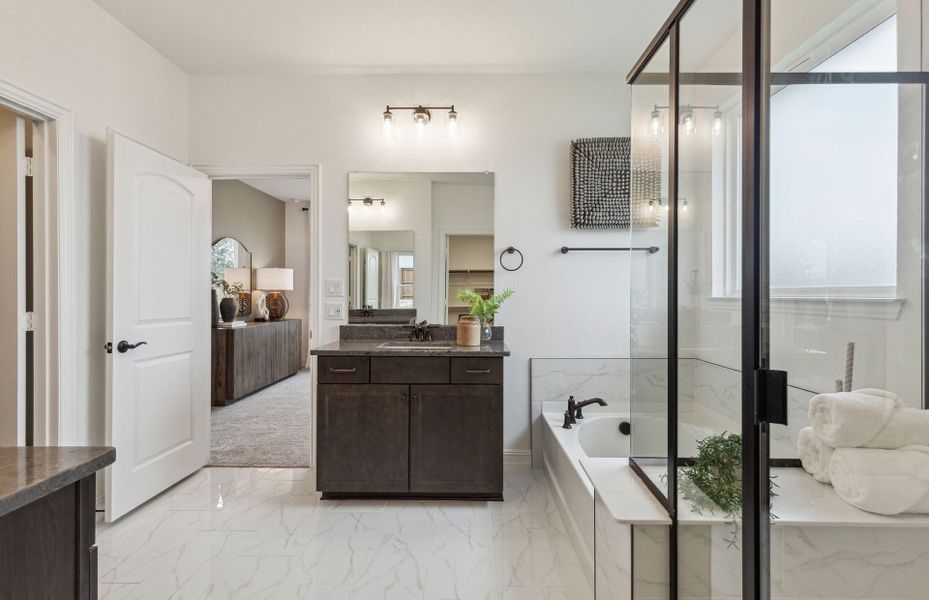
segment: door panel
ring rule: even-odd
[[[344,384],[319,384],[317,388],[318,445],[317,450],[317,486],[320,491],[339,493],[387,492],[407,492],[409,488],[409,387],[404,385]]]
[[[411,387],[410,429],[410,491],[423,494],[460,493],[502,494],[502,405],[503,401],[502,386],[492,385],[418,385]]]
[[[106,474],[106,519],[115,520],[206,464],[209,458],[210,374],[210,309],[208,301],[211,216],[211,187],[207,176],[111,131],[108,136],[108,339],[114,346],[108,357],[107,443],[117,448],[117,460]],[[123,339],[131,344],[146,343],[122,353],[116,347]]]

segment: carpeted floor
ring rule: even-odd
[[[211,415],[211,466],[274,467],[309,467],[311,458],[310,437],[310,425],[311,379],[309,370],[302,370],[293,376],[225,407],[213,407]]]

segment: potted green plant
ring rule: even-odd
[[[481,339],[488,342],[492,337],[492,331],[490,325],[503,302],[513,295],[513,290],[509,289],[505,289],[498,294],[485,298],[472,289],[463,289],[457,293],[457,300],[468,303],[470,307],[469,314],[479,320],[482,328]]]
[[[220,314],[223,321],[228,323],[234,321],[238,311],[238,294],[244,291],[244,286],[239,282],[231,284],[214,272],[212,275],[212,285],[222,296],[219,306]]]

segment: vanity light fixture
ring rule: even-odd
[[[376,205],[382,212],[386,207],[386,202],[384,198],[379,198],[365,197],[363,198],[349,198],[348,203],[349,210],[351,207],[353,202],[360,203],[364,209],[371,209]]]
[[[692,105],[682,105],[679,123],[681,127],[682,134],[688,136],[695,136],[697,128],[696,112],[702,110],[713,111],[711,128],[711,132],[714,137],[718,137],[722,135],[724,120],[724,116],[718,106]],[[648,130],[649,136],[656,137],[665,131],[661,111],[670,109],[668,105],[655,105],[649,116]]]
[[[411,111],[416,132],[418,137],[425,137],[427,125],[431,122],[433,110],[447,110],[445,130],[448,137],[457,138],[459,134],[459,115],[454,105],[446,106],[393,106],[387,105],[385,110],[382,114],[383,122],[383,131],[384,137],[395,137],[396,131],[394,116],[394,111],[406,110]]]

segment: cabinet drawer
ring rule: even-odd
[[[369,383],[369,361],[368,357],[348,356],[319,356],[317,363],[319,371],[318,376],[319,383]]]
[[[451,383],[456,384],[503,384],[503,358],[468,357],[451,358]]]
[[[371,383],[403,383],[412,384],[449,383],[449,357],[376,356],[371,358]]]

